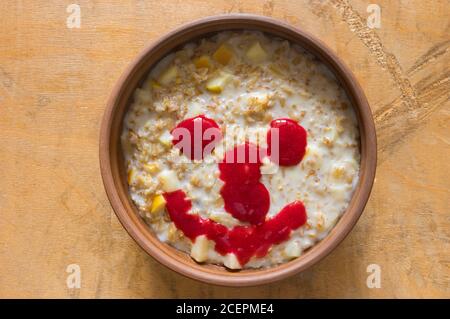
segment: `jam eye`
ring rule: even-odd
[[[222,135],[218,125],[215,121],[202,115],[200,115],[195,117],[184,120],[177,125],[171,132],[173,139],[173,145],[181,150],[184,155],[192,160],[201,160],[212,152],[215,146],[222,139]]]
[[[295,121],[291,119],[282,119],[273,120],[270,124],[270,128],[267,135],[268,153],[272,162],[279,164],[281,166],[291,166],[299,164],[305,155],[307,143],[307,131]]]

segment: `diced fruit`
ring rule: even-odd
[[[185,51],[187,56],[190,57],[192,57],[194,53],[195,47],[196,49],[196,44],[195,44],[191,42],[187,44],[186,44],[183,49],[183,51]]]
[[[226,44],[222,44],[215,52],[213,55],[213,58],[218,62],[224,65],[228,64],[228,63],[233,56],[233,52],[231,48]]]
[[[140,186],[148,187],[152,182],[152,177],[148,175],[139,175],[137,178],[137,185]]]
[[[158,89],[161,88],[161,85],[157,82],[155,80],[151,80],[150,82],[150,86],[154,89]]]
[[[264,157],[262,163],[260,170],[262,175],[269,175],[274,174],[278,172],[279,165],[276,164],[271,161],[270,160],[268,157]]]
[[[177,228],[173,222],[169,224],[167,237],[170,243],[171,242],[176,242],[174,241],[178,239],[178,232]]]
[[[206,84],[206,86],[207,90],[213,93],[221,93],[223,90],[225,86],[231,78],[231,75],[227,73],[222,73],[218,76],[210,79]]]
[[[269,70],[271,71],[275,74],[279,76],[283,76],[283,72],[281,68],[280,69],[279,65],[272,63],[271,65],[270,63]]]
[[[157,163],[148,163],[143,165],[145,170],[150,173],[155,173],[159,171],[159,167]]]
[[[135,168],[131,168],[128,172],[128,183],[129,185],[133,185],[136,184],[137,180],[137,175],[138,177],[137,170]]]
[[[163,72],[161,74],[158,79],[158,81],[161,85],[165,86],[169,85],[172,81],[174,81],[176,77],[178,74],[178,68],[174,65],[172,65]]]
[[[201,235],[201,236],[196,237],[194,244],[192,245],[191,252],[191,257],[198,262],[203,262],[207,260],[208,255],[208,251],[209,245],[207,237],[205,235]]]
[[[166,192],[172,192],[177,190],[181,188],[180,186],[180,182],[175,172],[171,170],[163,170],[158,176],[158,178],[162,185],[162,189]]]
[[[202,55],[194,60],[194,64],[197,69],[202,68],[210,68],[211,66],[211,61],[210,57],[206,55]]]
[[[153,199],[152,204],[150,210],[151,213],[154,214],[158,213],[164,210],[166,205],[166,201],[163,196],[164,195],[156,195]]]
[[[218,210],[216,211],[211,211],[209,218],[214,221],[221,224],[227,226],[232,227],[234,226],[236,222],[235,218],[225,211]],[[221,209],[223,207],[224,203],[222,197],[219,197],[220,205]]]
[[[158,140],[161,141],[159,142],[165,146],[171,146],[172,144],[172,136],[170,132],[168,131],[164,131],[160,136]]]
[[[325,218],[324,223],[323,229],[331,229],[336,223],[339,218],[339,215],[336,213],[332,213],[334,214],[329,214],[327,218]]]
[[[246,55],[249,60],[254,63],[258,63],[262,62],[267,59],[267,55],[266,51],[262,48],[259,42],[258,41],[254,43],[253,43],[248,50],[247,49]]]
[[[225,266],[230,269],[241,269],[242,267],[235,254],[231,253],[230,253],[225,256],[224,263]]]
[[[338,200],[342,201],[346,199],[348,192],[348,191],[344,186],[338,185],[333,185],[335,186],[330,186],[328,189],[329,193],[337,200]]]
[[[134,186],[138,187],[147,186],[152,182],[152,180],[151,176],[143,174],[139,174],[137,169],[133,168],[131,168],[128,172],[128,183],[130,186]]]
[[[170,53],[159,61],[155,65],[150,72],[149,76],[153,79],[157,79],[161,74],[171,66],[176,56],[176,54],[174,53]]]
[[[151,93],[145,90],[138,88],[135,92],[135,96],[136,100],[137,100],[143,103],[149,103],[152,101],[152,97]]]
[[[299,243],[292,241],[293,242],[288,243],[285,248],[285,253],[288,257],[292,258],[299,257],[301,254],[301,248],[299,244]]]

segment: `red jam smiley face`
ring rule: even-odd
[[[266,218],[270,205],[270,195],[264,184],[260,182],[262,160],[261,149],[256,145],[247,142],[226,152],[223,161],[219,164],[220,178],[224,183],[220,193],[224,201],[224,207],[226,211],[239,220],[249,224],[244,226],[236,226],[230,229],[216,222],[189,213],[192,205],[183,190],[179,190],[164,194],[167,210],[172,221],[187,237],[194,241],[197,236],[204,235],[209,239],[215,242],[215,250],[222,255],[234,252],[241,265],[245,265],[253,256],[260,257],[265,256],[272,245],[281,243],[289,238],[291,232],[305,224],[307,220],[306,210],[302,202],[295,201],[287,205],[276,215],[270,219]],[[290,166],[299,164],[305,154],[307,138],[306,130],[296,122],[290,119],[278,119],[271,122],[270,128],[267,134],[268,151],[271,161],[282,166]],[[218,141],[217,137],[211,138],[211,134],[207,135],[208,128],[218,130],[219,126],[213,120],[201,115],[197,117],[182,121],[172,132],[174,136],[174,145],[178,147],[184,138],[188,143],[182,148],[183,154],[192,159],[203,159],[205,150],[213,141]],[[188,136],[174,132],[181,127],[193,135]],[[195,142],[201,145],[201,154],[194,146]],[[278,145],[275,140],[272,135],[278,135]],[[200,137],[194,137],[195,134],[201,134]]]

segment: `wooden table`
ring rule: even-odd
[[[424,1],[375,1],[381,8],[381,29],[371,29],[366,25],[368,1],[213,1],[209,0],[169,1],[77,1],[81,9],[81,28],[66,27],[68,1],[5,1],[0,2],[0,146],[0,297],[300,297],[450,297],[450,193],[450,136],[450,57],[449,2],[445,0],[428,3]],[[249,12],[282,19],[317,36],[337,52],[353,71],[365,90],[375,117],[379,144],[379,162],[376,182],[368,206],[354,230],[332,254],[310,270],[282,282],[260,287],[238,288],[216,287],[187,279],[160,265],[139,248],[120,225],[109,204],[100,177],[98,157],[99,126],[107,98],[115,82],[131,59],[156,38],[181,24],[205,16],[228,12]],[[66,286],[66,267],[75,263],[81,268],[81,289],[71,289]],[[381,288],[369,289],[366,284],[368,264],[378,264],[381,269]]]

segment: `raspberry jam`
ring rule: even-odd
[[[290,119],[275,119],[270,124],[271,128],[269,130],[267,135],[268,153],[272,161],[282,166],[291,166],[299,164],[303,158],[306,151],[307,141],[307,131],[295,121]],[[279,156],[276,156],[272,143],[272,135],[276,129],[278,129],[279,146],[278,150]]]
[[[270,198],[269,193],[265,186],[259,181],[261,177],[260,167],[261,163],[260,150],[255,144],[247,143],[237,146],[225,154],[223,161],[219,164],[220,178],[225,182],[220,192],[224,201],[226,211],[239,220],[253,224],[258,224],[263,223],[270,206]]]
[[[270,206],[270,198],[269,193],[264,184],[258,182],[254,184],[242,184],[244,185],[226,183],[222,188],[220,192],[221,196],[223,197],[225,210],[233,216],[241,221],[250,223],[251,224],[259,224],[263,223]]]
[[[181,149],[184,155],[192,160],[198,160],[202,159],[213,151],[215,145],[219,142],[222,137],[220,129],[217,123],[213,120],[208,118],[203,115],[201,115],[184,120],[177,125],[171,132],[173,139],[173,145]]]
[[[260,169],[261,163],[260,148],[253,144],[248,142],[244,144],[239,145],[232,149],[227,151],[221,163],[219,163],[220,179],[226,183],[235,184],[252,184],[259,181],[261,176]]]
[[[176,227],[182,231],[187,237],[194,241],[197,236],[204,235],[209,239],[215,242],[215,250],[222,255],[229,253],[234,253],[239,261],[241,265],[245,265],[253,256],[262,257],[266,255],[270,247],[275,244],[279,244],[289,238],[290,232],[298,228],[306,223],[307,217],[304,205],[299,201],[292,202],[286,206],[274,217],[258,225],[240,226],[236,226],[230,229],[209,219],[204,219],[198,215],[188,214],[192,206],[190,201],[182,190],[176,191],[164,194],[167,210]]]

